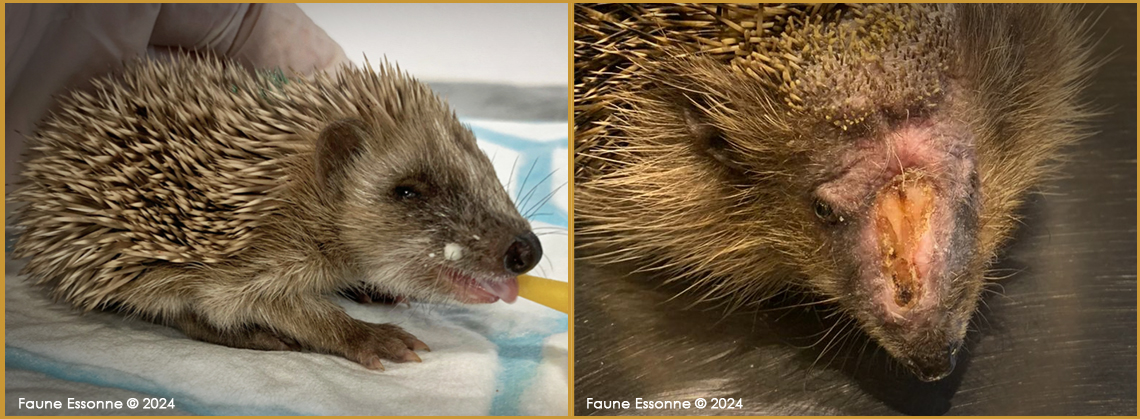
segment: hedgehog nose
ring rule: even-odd
[[[932,351],[924,356],[920,356],[909,359],[908,365],[921,381],[931,382],[943,379],[952,373],[956,366],[956,359],[962,342],[955,342],[943,347]]]
[[[522,274],[532,269],[537,263],[542,255],[541,243],[533,232],[529,232],[516,237],[511,245],[508,249],[504,258],[504,265],[507,270],[515,274]]]

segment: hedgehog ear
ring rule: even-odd
[[[725,138],[723,132],[708,118],[708,112],[711,107],[708,97],[700,96],[694,99],[690,95],[684,94],[685,99],[682,103],[681,113],[695,152],[710,158],[737,175],[743,174],[747,171],[733,159],[731,147]]]
[[[315,163],[316,179],[321,190],[339,194],[345,173],[352,160],[362,152],[368,131],[367,125],[359,119],[351,118],[332,122],[321,131],[316,142]]]

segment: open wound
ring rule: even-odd
[[[920,244],[929,231],[934,199],[933,189],[929,181],[923,178],[923,173],[912,171],[903,171],[879,192],[875,205],[876,227],[879,232],[883,272],[885,278],[889,278],[891,287],[894,292],[894,300],[898,307],[906,309],[912,308],[920,298],[923,291],[923,282],[916,262],[919,258]]]

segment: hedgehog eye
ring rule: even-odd
[[[843,221],[843,217],[836,214],[831,206],[821,200],[816,199],[814,202],[814,210],[817,217],[830,224],[835,224]]]
[[[402,177],[397,181],[393,183],[390,190],[386,194],[393,199],[401,201],[420,200],[427,198],[433,190],[431,178],[422,172],[407,175]]]
[[[417,198],[423,195],[415,186],[411,185],[401,185],[395,187],[392,192],[393,196],[399,199],[408,200]]]

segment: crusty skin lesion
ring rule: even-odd
[[[897,176],[895,180],[880,192],[876,202],[876,219],[877,227],[881,234],[880,248],[882,253],[883,275],[890,277],[894,292],[894,304],[903,309],[911,308],[922,296],[924,279],[920,275],[918,264],[915,255],[923,236],[930,233],[930,224],[933,207],[934,193],[929,183],[922,181],[921,174],[910,172],[905,172]]]

